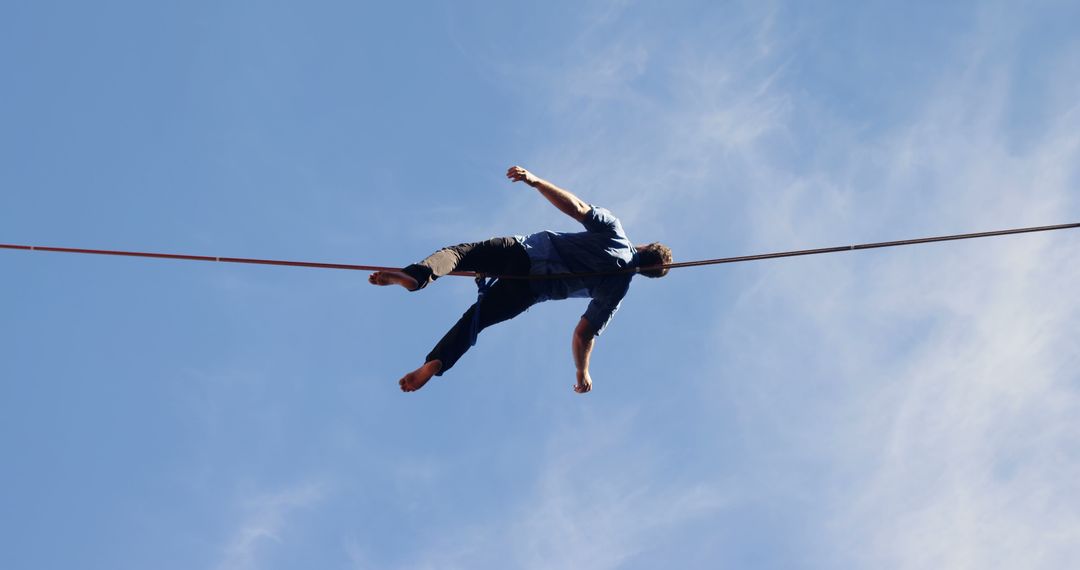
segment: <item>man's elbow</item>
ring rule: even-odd
[[[591,342],[597,335],[597,329],[586,319],[582,318],[574,331],[575,337],[584,342]]]

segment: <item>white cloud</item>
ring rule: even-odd
[[[830,489],[827,510],[834,514],[825,537],[836,559],[863,566],[899,568],[1061,568],[1080,558],[1080,507],[1073,499],[1080,491],[1080,374],[1076,373],[1080,350],[1074,342],[1080,332],[1080,270],[1074,261],[1080,253],[1074,232],[1061,232],[825,258],[763,269],[762,280],[739,301],[742,326],[764,307],[775,307],[784,320],[759,319],[747,342],[744,332],[728,328],[717,337],[729,349],[749,353],[738,369],[761,380],[754,386],[736,389],[749,430],[776,423],[771,429],[801,431],[803,438],[773,439],[773,444],[809,443],[832,463],[820,480],[807,480],[812,492]],[[992,49],[973,48],[965,74],[946,80],[915,124],[871,141],[832,169],[814,171],[779,195],[764,196],[754,208],[761,241],[776,242],[772,235],[834,236],[841,221],[872,239],[1076,221],[1079,212],[1075,184],[1080,167],[1080,123],[1073,109],[1061,109],[1059,122],[1021,152],[1013,146],[1003,117],[1011,70],[981,57]],[[859,186],[875,169],[885,173],[872,189]],[[793,402],[784,394],[792,390],[814,398]],[[787,347],[801,362],[770,347]],[[878,235],[882,227],[902,235]]]
[[[308,508],[320,502],[326,493],[320,484],[308,483],[273,493],[259,494],[243,501],[241,506],[246,515],[231,536],[223,550],[222,556],[216,567],[220,570],[245,570],[259,567],[260,552],[265,550],[267,543],[281,542],[288,527],[288,517],[296,511]]]
[[[418,551],[401,567],[413,569],[496,568],[508,567],[528,569],[567,568],[614,569],[657,546],[666,536],[690,523],[716,515],[732,502],[716,481],[691,481],[665,473],[661,452],[644,444],[634,435],[635,413],[622,412],[619,417],[590,421],[583,425],[566,425],[552,434],[543,467],[535,480],[522,488],[522,498],[495,520],[470,521],[464,512],[461,526],[430,540],[420,540]],[[349,547],[357,567],[363,567],[365,556],[355,543]]]
[[[1080,412],[1075,365],[1080,355],[1073,340],[1080,331],[1080,303],[1072,292],[1080,290],[1080,273],[1072,262],[1080,252],[1073,236],[1065,235],[1013,238],[925,253],[926,264],[911,256],[900,257],[886,275],[864,275],[877,289],[850,298],[856,309],[872,316],[903,298],[910,313],[938,316],[921,332],[905,363],[878,373],[891,384],[889,395],[865,406],[862,436],[882,437],[882,450],[869,456],[874,464],[857,492],[846,530],[868,539],[867,556],[892,567],[1017,568],[1057,568],[1080,555],[1080,511],[1071,500],[1080,490],[1080,431],[1074,420]],[[940,176],[962,190],[933,199],[944,217],[994,228],[1011,217],[1012,224],[1055,222],[1075,208],[1064,208],[1070,188],[1061,182],[1080,156],[1074,143],[1067,153],[1057,140],[1026,158],[1006,157],[1001,148],[971,140],[986,155],[952,163]],[[850,320],[820,324],[824,327],[859,326]],[[1037,191],[1018,191],[1024,182],[1041,186]],[[940,276],[933,280],[906,277],[929,273]],[[936,141],[924,140],[926,152],[934,152]],[[915,281],[920,296],[905,295]],[[982,200],[974,197],[971,188],[981,188]],[[887,346],[875,346],[871,352],[886,352]],[[1028,177],[1037,168],[1046,174]]]

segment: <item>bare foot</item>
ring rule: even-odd
[[[380,286],[384,286],[396,284],[401,286],[410,291],[418,289],[418,284],[416,280],[407,274],[401,271],[396,271],[388,270],[386,271],[379,271],[372,273],[369,277],[369,283]]]
[[[416,370],[405,375],[399,382],[402,391],[407,392],[416,391],[420,389],[437,373],[442,369],[442,361],[437,359],[428,362]]]

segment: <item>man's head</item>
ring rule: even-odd
[[[673,261],[672,253],[670,248],[657,242],[646,245],[637,246],[640,271],[641,274],[651,278],[657,278],[662,277],[668,273],[669,269],[656,267],[669,264]]]

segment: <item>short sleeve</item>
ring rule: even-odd
[[[622,300],[628,291],[631,278],[627,276],[609,278],[595,290],[592,299],[583,316],[595,330],[598,336],[605,329],[613,316],[619,308]]]
[[[623,232],[620,221],[608,210],[602,207],[592,206],[582,221],[583,226],[590,232],[596,232],[612,234],[622,236]]]
[[[582,316],[586,319],[596,332],[597,336],[601,334],[617,311],[620,305],[619,301],[612,303],[605,299],[594,298],[590,303]]]

